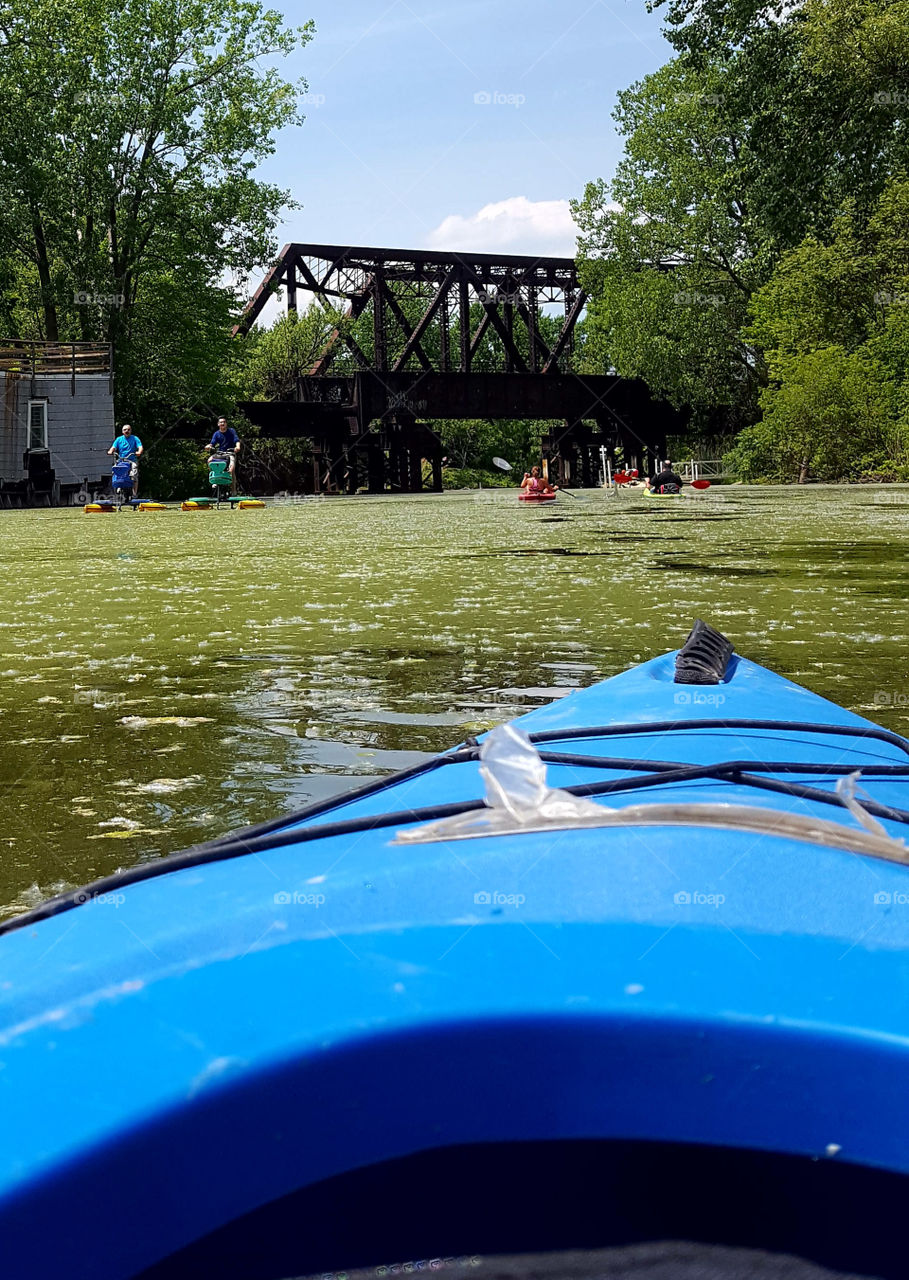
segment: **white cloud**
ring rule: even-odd
[[[488,204],[475,213],[465,216],[454,214],[448,216],[427,236],[426,247],[446,251],[534,254],[571,257],[575,256],[577,228],[573,222],[567,200],[532,201],[524,196],[515,196],[504,200]]]

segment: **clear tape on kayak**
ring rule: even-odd
[[[546,785],[546,766],[528,736],[512,723],[496,727],[484,740],[480,749],[480,770],[486,790],[485,807],[398,831],[393,842],[397,846],[557,830],[654,826],[678,826],[742,831],[841,849],[909,865],[909,849],[903,841],[891,836],[862,806],[856,796],[859,772],[840,780],[836,791],[844,807],[861,826],[853,830],[838,823],[773,809],[719,802],[704,803],[670,802],[609,807]]]

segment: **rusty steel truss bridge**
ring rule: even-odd
[[[399,250],[316,244],[287,244],[247,306],[234,333],[247,334],[271,298],[284,289],[288,311],[296,313],[302,292],[332,317],[327,338],[308,368],[299,371],[291,399],[243,403],[242,410],[264,437],[306,436],[313,441],[313,488],[315,492],[404,491],[442,487],[442,444],[431,423],[440,419],[529,419],[551,424],[541,439],[542,455],[553,478],[579,487],[598,484],[601,447],[613,457],[620,447],[626,464],[645,467],[665,450],[665,436],[684,427],[685,416],[651,396],[642,382],[575,371],[573,362],[578,322],[587,301],[573,258]]]

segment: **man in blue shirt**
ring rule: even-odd
[[[206,450],[225,454],[228,459],[228,465],[232,480],[235,474],[236,457],[240,450],[241,446],[238,435],[234,428],[228,427],[226,419],[222,417],[218,421],[216,430],[209,444],[205,446]]]
[[[133,495],[137,493],[138,483],[138,465],[137,460],[144,452],[141,440],[133,434],[130,424],[124,424],[119,435],[115,439],[112,445],[107,452],[111,456],[115,455],[119,461],[129,461]]]
[[[124,424],[120,434],[116,437],[111,447],[107,452],[110,456],[116,454],[120,460],[137,458],[143,454],[143,446],[138,437],[134,435],[130,424]]]

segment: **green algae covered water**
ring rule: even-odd
[[[521,506],[511,490],[395,498],[313,499],[260,511],[86,515],[77,510],[0,513],[0,915],[24,909],[52,893],[340,792],[681,643],[697,615],[724,630],[742,653],[899,732],[909,732],[909,489],[731,487],[676,501],[648,502],[638,494],[579,493],[538,509]]]

